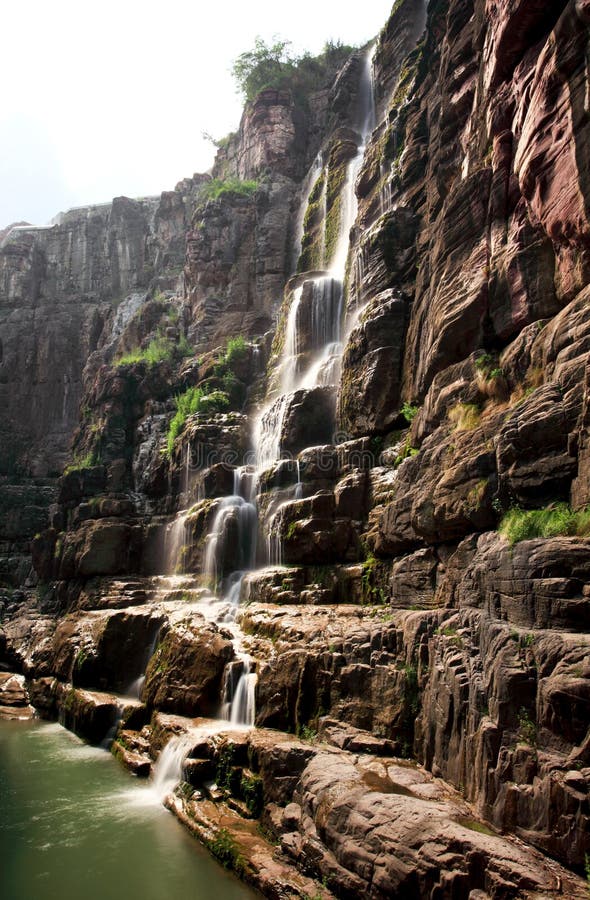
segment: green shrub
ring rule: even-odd
[[[248,776],[243,773],[240,784],[240,793],[249,810],[254,817],[258,818],[262,812],[263,808],[263,789],[261,777],[255,774]]]
[[[560,535],[571,535],[586,536],[590,534],[590,507],[585,509],[575,512],[565,503],[558,503],[542,509],[526,510],[515,507],[508,511],[499,525],[499,531],[511,545],[521,541],[539,537],[550,537]]]
[[[403,405],[401,411],[402,415],[405,419],[408,424],[411,424],[413,420],[419,411],[419,407],[417,405],[411,404],[406,401]]]
[[[248,344],[246,340],[242,335],[228,339],[224,360],[227,366],[231,367],[232,363],[243,359],[248,350]]]
[[[242,196],[250,196],[258,189],[258,182],[254,180],[241,180],[233,175],[226,178],[214,178],[207,182],[203,183],[200,189],[200,198],[203,200],[215,200],[226,194],[232,193]]]
[[[419,451],[419,449],[412,446],[410,438],[410,434],[408,433],[404,444],[399,453],[396,457],[394,461],[394,467],[399,466],[406,458],[417,455]]]
[[[275,38],[273,44],[268,44],[261,38],[257,36],[253,49],[243,52],[233,63],[232,72],[240,91],[247,100],[252,100],[265,88],[290,89],[299,103],[303,103],[311,91],[327,86],[354,48],[337,42],[328,41],[324,46],[322,53],[315,57],[307,53],[299,57],[293,57],[289,51],[290,41]]]
[[[494,367],[495,363],[495,359],[490,353],[484,353],[479,356],[475,362],[476,369],[482,372],[486,373]]]
[[[151,366],[165,361],[170,362],[191,355],[193,351],[187,339],[184,335],[176,342],[160,333],[154,337],[144,349],[137,348],[119,358],[115,363],[117,367],[144,362]]]
[[[200,414],[209,415],[219,412],[225,412],[229,407],[229,397],[224,391],[214,391],[205,395],[200,387],[193,387],[176,397],[176,412],[170,423],[167,438],[167,454],[171,456],[176,439],[183,429],[187,418],[191,415]]]
[[[537,727],[525,708],[521,707],[518,718],[519,724],[519,735],[522,741],[533,747],[536,747],[537,741]]]
[[[405,665],[404,670],[404,698],[408,712],[413,719],[418,715],[420,706],[419,699],[419,689],[417,669],[414,665]]]
[[[301,740],[313,743],[317,741],[318,737],[318,733],[316,729],[315,729],[309,725],[305,725],[297,727],[297,735]]]

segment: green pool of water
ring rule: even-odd
[[[255,894],[219,866],[162,806],[147,785],[129,776],[108,753],[88,746],[57,724],[0,721],[0,899],[7,900],[147,900],[252,900]]]

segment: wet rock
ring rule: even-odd
[[[4,673],[0,672],[0,719],[21,719],[32,718],[34,714],[34,710],[29,701],[29,696],[25,684],[24,676],[11,673]]]
[[[149,610],[132,609],[120,611],[75,615],[64,618],[57,627],[53,641],[54,656],[51,670],[63,681],[72,681],[75,686],[125,693],[133,682],[145,672],[151,651],[165,620],[164,616]]]
[[[351,334],[343,356],[341,385],[338,400],[338,421],[343,430],[354,436],[386,431],[398,416],[401,369],[407,314],[407,303],[392,290],[378,295],[363,314],[360,324]]]
[[[333,388],[327,387],[318,387],[311,390],[298,390],[290,397],[283,417],[280,441],[281,453],[296,456],[300,451],[309,446],[327,444],[332,440],[335,426],[335,397]]]
[[[188,716],[213,714],[217,711],[220,701],[223,675],[226,664],[232,659],[234,651],[231,641],[222,635],[216,626],[198,618],[172,626],[162,639],[149,664],[142,696],[145,703],[157,709]]]
[[[116,519],[103,519],[84,522],[78,530],[67,534],[61,548],[60,575],[66,578],[72,565],[81,576],[124,574],[135,569],[142,531]]]

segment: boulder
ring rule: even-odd
[[[232,641],[214,625],[196,617],[191,620],[173,625],[160,642],[149,664],[142,696],[145,703],[152,708],[186,716],[215,715],[221,702],[221,690],[225,666],[234,656]]]

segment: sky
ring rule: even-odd
[[[369,0],[347,5],[338,0],[298,0],[286,4],[276,0],[220,0],[205,4],[196,0],[104,0],[93,4],[77,0],[16,0],[3,5],[2,30],[0,125],[0,228],[18,220],[43,225],[61,211],[73,206],[104,202],[120,195],[139,197],[171,190],[181,178],[210,169],[216,149],[202,135],[204,131],[218,138],[237,128],[243,103],[231,74],[232,61],[242,52],[252,48],[257,35],[269,42],[274,36],[292,41],[292,52],[320,52],[327,39],[361,45],[377,34],[386,21],[394,0]]]

